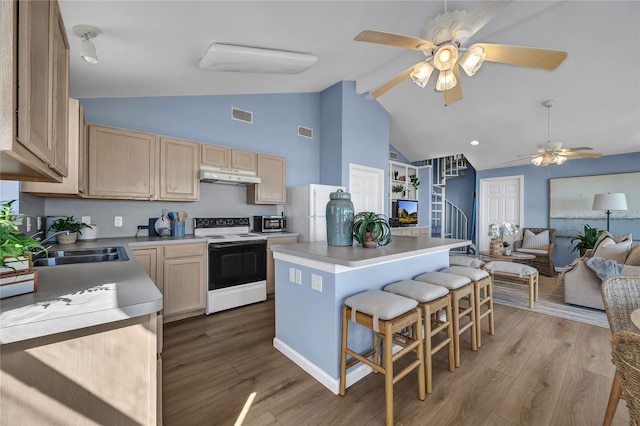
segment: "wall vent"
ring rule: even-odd
[[[395,152],[390,151],[389,154],[389,159],[392,160],[397,160],[398,158],[398,154]]]
[[[233,107],[232,108],[232,119],[252,124],[253,122],[253,114],[252,112]]]
[[[298,126],[298,134],[299,136],[311,139],[313,138],[313,130],[314,129],[301,126]]]

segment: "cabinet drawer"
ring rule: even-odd
[[[205,246],[204,241],[203,243],[187,244],[168,244],[163,247],[163,255],[164,259],[175,258],[187,257],[192,256],[200,256],[204,255],[205,250]]]

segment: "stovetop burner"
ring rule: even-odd
[[[220,241],[233,241],[256,240],[263,240],[267,238],[263,235],[249,232],[250,222],[248,217],[242,217],[240,218],[194,218],[194,235],[198,237],[207,238],[209,242]]]

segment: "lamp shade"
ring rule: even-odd
[[[415,83],[419,86],[423,88],[425,87],[434,69],[434,68],[430,63],[426,62],[422,62],[422,63],[414,67],[414,69],[410,76]]]
[[[605,194],[595,194],[592,209],[595,210],[627,210],[627,205],[626,198],[624,193],[609,193]]]
[[[94,64],[98,63],[98,60],[94,44],[88,39],[81,40],[81,45],[80,56],[87,62]]]

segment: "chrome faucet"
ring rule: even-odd
[[[39,243],[42,245],[54,239],[57,235],[62,234],[69,235],[69,231],[59,231],[46,238],[42,240],[39,240]],[[38,232],[32,235],[31,238],[37,239],[36,237],[40,235],[44,236],[45,235],[43,231],[38,231]],[[47,251],[50,248],[52,247],[47,247]]]

